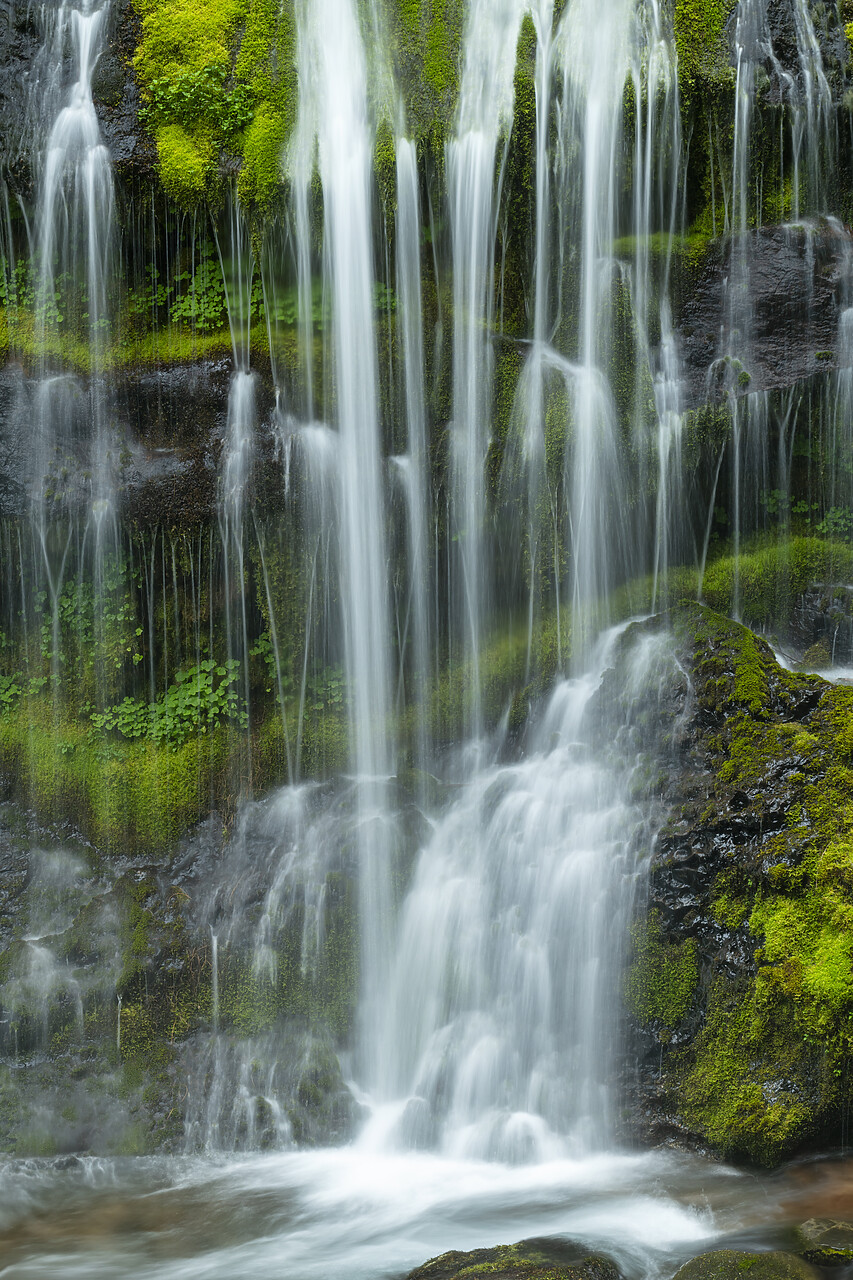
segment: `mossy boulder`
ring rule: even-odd
[[[626,998],[646,1076],[643,1122],[647,1137],[696,1141],[731,1158],[772,1166],[796,1151],[830,1140],[849,1101],[853,1010],[853,690],[780,668],[766,642],[741,625],[698,605],[681,605],[668,616],[629,630],[623,642],[627,651],[642,636],[669,629],[687,683],[670,691],[659,722],[646,719],[645,768],[639,775],[668,808],[652,855],[648,915],[635,926],[633,962],[627,977]],[[600,696],[614,696],[624,678],[621,655]]]
[[[514,1244],[465,1252],[453,1251],[435,1258],[410,1273],[406,1280],[453,1280],[486,1276],[493,1280],[620,1280],[621,1273],[612,1261],[601,1255],[585,1255],[580,1247],[564,1241],[548,1239],[531,1239]]]
[[[831,1218],[813,1218],[801,1224],[796,1230],[795,1238],[803,1257],[811,1264],[822,1267],[853,1266],[853,1222]]]
[[[805,1280],[816,1280],[817,1273],[814,1268],[795,1254],[782,1252],[751,1253],[733,1250],[718,1250],[696,1257],[682,1267],[676,1274],[675,1280],[747,1280]]]

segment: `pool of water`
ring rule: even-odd
[[[560,1236],[609,1253],[630,1279],[671,1276],[684,1259],[718,1245],[754,1248],[785,1247],[791,1225],[815,1215],[853,1216],[853,1160],[815,1159],[763,1177],[674,1153],[616,1154],[522,1166],[453,1160],[421,1153],[381,1154],[354,1147],[223,1160],[179,1158],[8,1160],[0,1166],[0,1277],[133,1277],[138,1280],[219,1280],[278,1275],[297,1280],[336,1276],[362,1280],[401,1275],[440,1252],[508,1243],[531,1237]]]

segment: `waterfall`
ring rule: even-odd
[[[248,17],[220,36],[224,61],[139,80],[149,163],[162,166],[165,128],[210,169],[195,207],[114,165],[108,144],[120,112],[98,94],[98,60],[115,54],[110,5],[84,0],[32,9],[40,46],[22,103],[20,153],[2,174],[0,449],[0,776],[38,824],[78,823],[83,863],[28,848],[28,887],[51,899],[57,882],[80,907],[73,919],[52,906],[17,938],[0,989],[4,1042],[45,1058],[60,1030],[75,1046],[101,1035],[122,1071],[146,1035],[171,1037],[169,1072],[186,1083],[185,1147],[210,1152],[353,1140],[365,1154],[427,1149],[443,1159],[522,1163],[606,1152],[620,1141],[617,1082],[625,1048],[621,974],[661,813],[643,777],[642,715],[685,682],[664,638],[629,632],[626,620],[702,592],[753,626],[777,621],[751,599],[743,555],[771,545],[783,567],[794,534],[841,541],[853,530],[853,243],[843,209],[827,217],[840,172],[843,71],[808,0],[741,0],[701,52],[684,46],[680,7],[654,0],[464,0],[455,24],[431,1],[287,0],[256,74],[244,70],[260,37]],[[208,134],[179,100],[184,90],[218,106]],[[272,194],[263,202],[248,184],[262,139]],[[80,956],[83,910],[104,942],[96,957]],[[614,665],[628,682],[623,700],[602,711]]]
[[[431,644],[433,629],[431,598],[429,539],[431,520],[428,447],[424,379],[423,319],[420,270],[421,258],[421,223],[416,148],[410,140],[401,137],[396,144],[396,169],[398,200],[397,229],[397,284],[403,342],[407,454],[398,460],[402,472],[409,541],[409,601],[406,615],[411,614],[413,637],[413,668],[412,691],[419,707],[417,764],[422,771],[426,766],[428,754],[425,708],[430,686]]]
[[[470,664],[474,698],[470,727],[475,736],[479,731],[480,651],[484,613],[486,609],[485,469],[488,444],[489,387],[492,364],[488,333],[494,314],[493,266],[497,208],[500,202],[500,172],[495,184],[495,168],[500,140],[505,138],[512,110],[515,51],[525,7],[523,0],[472,0],[468,13],[459,107],[454,133],[447,150],[449,212],[452,232],[454,276],[453,416],[452,441],[454,560],[452,567],[455,622],[462,659]]]
[[[85,555],[92,565],[96,604],[95,627],[103,639],[106,602],[105,557],[116,539],[114,497],[117,451],[108,428],[103,380],[103,354],[110,323],[108,293],[113,266],[114,193],[110,155],[102,140],[92,94],[92,76],[104,43],[110,4],[61,5],[42,9],[45,39],[25,125],[36,159],[37,197],[31,247],[34,272],[34,327],[40,367],[33,408],[34,425],[27,457],[30,478],[32,535],[50,604],[52,635],[52,678],[56,691],[60,682],[58,634],[60,599],[68,571]],[[91,373],[85,383],[75,376],[65,357],[66,333],[75,327],[86,342]],[[58,528],[54,513],[74,521],[75,488],[84,496],[86,518],[81,547],[71,527]],[[70,63],[74,79],[68,84],[65,69]]]
[[[437,1148],[452,1156],[521,1162],[604,1148],[613,1139],[613,1073],[619,1049],[619,1007],[613,998],[649,831],[649,814],[630,799],[632,762],[604,758],[596,744],[596,717],[589,710],[622,629],[605,634],[591,658],[588,675],[556,687],[522,763],[483,767],[441,817],[421,851],[399,922],[397,948],[385,1005],[382,1047],[399,1102],[377,1114],[363,1141]],[[635,649],[627,677],[634,694],[671,678],[674,670],[665,639]]]
[[[315,138],[324,199],[324,276],[331,300],[335,414],[339,438],[340,577],[353,760],[359,779],[361,892],[363,922],[363,975],[365,996],[363,1053],[373,1061],[376,1051],[374,1002],[380,973],[387,962],[386,922],[389,916],[392,848],[383,792],[394,769],[394,749],[388,733],[390,702],[389,626],[383,484],[377,391],[377,356],[373,336],[374,273],[372,243],[372,127],[368,116],[367,65],[356,12],[351,0],[326,0],[300,9],[300,72],[306,91],[300,100],[296,171],[304,186],[310,176]]]

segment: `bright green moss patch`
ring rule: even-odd
[[[693,1050],[693,1063],[683,1083],[686,1116],[721,1150],[766,1165],[774,1165],[806,1135],[813,1120],[813,1100],[802,1070],[802,1054],[785,1023],[784,1009],[771,1016],[757,1004],[755,991],[737,991],[721,980],[712,989],[703,1030]]]
[[[293,124],[296,109],[295,28],[292,0],[166,0],[135,0],[142,20],[142,36],[134,61],[144,96],[144,116],[157,141],[160,178],[167,193],[181,208],[191,209],[204,199],[215,199],[220,179],[220,152],[224,149],[244,160],[237,188],[244,202],[270,208],[280,188],[282,151]]]
[[[48,699],[36,702],[31,699],[0,717],[0,768],[14,780],[14,788],[44,819],[72,819],[103,849],[125,852],[133,850],[165,851],[210,808],[212,799],[221,794],[228,755],[226,729],[191,739],[175,749],[150,742],[92,743],[84,722],[68,719],[57,722]]]
[[[260,205],[269,205],[280,191],[281,179],[282,155],[287,136],[287,127],[282,115],[263,105],[257,111],[245,134],[243,164],[238,185],[239,192],[244,202],[255,202]]]
[[[679,69],[679,83],[683,93],[689,98],[698,81],[717,82],[732,79],[732,73],[725,33],[725,25],[736,4],[736,0],[676,0],[674,18],[675,38]]]
[[[807,536],[793,536],[765,543],[759,542],[745,546],[737,558],[727,553],[709,562],[701,580],[694,566],[681,566],[672,568],[664,585],[668,599],[699,598],[713,610],[728,615],[738,608],[739,615],[747,625],[759,628],[787,626],[799,595],[817,583],[830,592],[834,583],[844,584],[853,580],[853,545],[836,539]],[[649,584],[628,584],[632,599],[652,598]]]
[[[688,1011],[698,979],[698,968],[695,942],[690,938],[676,944],[669,942],[661,935],[658,919],[653,914],[648,920],[635,926],[632,934],[634,957],[628,972],[626,983],[626,998],[629,1006],[639,1021],[645,1024],[659,1024],[665,1033],[672,1031]]]
[[[167,0],[136,0],[136,8],[142,18],[142,38],[134,60],[136,69],[142,83],[147,87],[162,77],[174,79],[206,67],[216,67],[228,72],[232,67],[232,41],[239,22],[246,17],[246,0]]]
[[[200,201],[206,194],[216,160],[216,153],[212,138],[201,136],[197,130],[193,136],[180,124],[166,124],[157,129],[156,134],[160,174],[164,189],[171,198],[182,207],[190,207]]]

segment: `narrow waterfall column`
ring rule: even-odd
[[[115,457],[111,457],[104,406],[103,369],[104,331],[109,322],[107,292],[111,264],[114,196],[110,155],[102,140],[92,92],[92,77],[105,40],[110,0],[98,6],[85,0],[79,9],[65,2],[52,12],[46,5],[42,12],[49,25],[40,68],[47,90],[31,100],[28,123],[31,145],[38,158],[38,191],[33,248],[39,271],[35,292],[35,337],[40,356],[40,375],[36,398],[30,496],[33,539],[44,566],[44,581],[51,607],[53,633],[52,656],[54,687],[59,685],[59,599],[70,564],[72,528],[60,529],[47,515],[58,449],[75,454],[75,435],[83,429],[86,453],[76,459],[82,478],[87,482],[88,512],[82,547],[73,550],[93,556],[96,640],[104,636],[104,550],[116,537],[114,514]],[[86,397],[80,397],[76,378],[63,359],[62,311],[83,307],[90,363]],[[75,81],[65,88],[63,72],[70,47]]]
[[[461,658],[470,665],[473,702],[468,718],[470,731],[476,736],[481,729],[479,655],[488,579],[484,525],[485,464],[489,440],[491,370],[492,366],[489,329],[494,314],[493,263],[500,181],[495,185],[495,165],[499,141],[511,126],[516,49],[526,0],[472,0],[468,17],[459,108],[453,140],[447,146],[447,161],[454,276],[454,326],[452,463],[453,469],[454,607],[457,615],[450,623],[461,638]]]
[[[601,316],[610,299],[611,273],[602,269],[611,257],[616,221],[616,165],[622,122],[624,85],[628,74],[635,19],[633,0],[616,0],[603,7],[594,0],[580,0],[565,13],[560,29],[561,55],[564,71],[565,128],[569,134],[562,139],[563,171],[563,199],[569,204],[577,187],[582,202],[576,218],[581,257],[578,346],[579,352],[573,404],[573,441],[566,486],[570,495],[569,538],[572,565],[573,657],[580,670],[588,657],[594,629],[588,614],[590,603],[607,592],[612,577],[614,552],[619,550],[623,563],[630,532],[626,524],[615,405],[605,374],[609,352],[609,335],[602,331]],[[581,172],[574,165],[575,147],[580,148]]]
[[[406,496],[409,543],[409,586],[413,631],[412,653],[414,674],[410,690],[418,705],[417,722],[417,764],[422,771],[427,763],[426,704],[430,686],[431,644],[433,629],[431,614],[431,584],[429,542],[431,511],[424,383],[423,317],[420,270],[420,213],[416,145],[406,138],[399,138],[396,145],[397,207],[397,285],[405,376],[405,399],[408,447],[406,459],[400,459]]]
[[[361,1055],[367,1083],[376,1084],[381,1074],[376,1030],[380,977],[389,964],[392,849],[385,794],[394,766],[394,745],[390,735],[390,636],[386,570],[387,559],[378,400],[378,370],[374,331],[374,272],[372,234],[373,128],[369,117],[366,55],[353,0],[302,0],[297,12],[300,83],[299,115],[291,157],[296,190],[307,188],[317,153],[324,200],[324,267],[332,311],[335,413],[339,436],[340,567],[352,755],[357,776],[358,801],[357,838],[360,863],[362,1008]],[[302,245],[298,260],[304,264],[307,252]],[[307,231],[297,218],[298,233]]]

